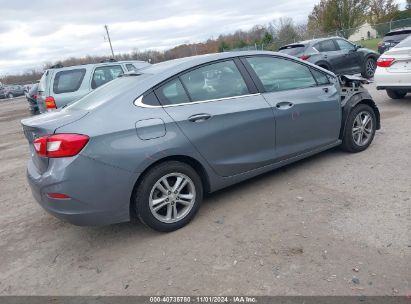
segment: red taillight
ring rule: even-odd
[[[310,57],[310,55],[303,55],[299,57],[300,59],[305,60],[309,59]]]
[[[70,197],[68,195],[60,193],[49,193],[46,195],[50,198],[57,199],[70,199]]]
[[[36,100],[37,100],[37,95],[32,95],[32,98]]]
[[[394,58],[379,58],[377,61],[377,66],[380,67],[390,67],[395,60]]]
[[[55,109],[57,108],[54,97],[52,96],[47,96],[45,99],[45,104],[47,109]]]
[[[73,134],[56,134],[54,135],[44,136],[36,139],[33,143],[35,149],[38,155],[42,157],[56,158],[61,157],[68,157],[76,155],[80,152],[89,141],[89,137],[85,135]]]

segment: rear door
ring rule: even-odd
[[[276,151],[278,160],[289,158],[337,142],[341,123],[341,116],[340,95],[337,86],[331,82],[326,73],[296,61],[281,57],[263,55],[246,57],[242,59],[244,63],[253,75],[263,96],[271,106],[274,113],[276,124]]]
[[[95,67],[91,80],[90,86],[92,91],[93,90],[105,84],[123,74],[125,71],[121,65],[119,64],[114,64],[112,65],[108,65]]]
[[[269,104],[257,91],[249,76],[239,61],[231,59],[207,64],[182,74],[157,89],[156,94],[167,113],[171,116],[198,151],[207,161],[216,173],[221,176],[231,176],[267,165],[272,162],[275,157],[274,143],[275,139],[275,123],[273,113]]]
[[[321,53],[324,60],[330,65],[332,70],[337,74],[342,74],[341,66],[339,64],[341,57],[342,53],[341,52],[337,47],[337,46],[332,39],[328,39],[319,42],[314,45],[313,47]]]

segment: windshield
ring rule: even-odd
[[[89,111],[98,107],[111,100],[125,92],[132,90],[136,87],[136,77],[140,80],[148,76],[145,74],[141,74],[137,76],[130,76],[120,77],[113,80],[103,85],[86,95],[80,99],[68,105],[65,109],[76,110],[84,110]]]
[[[305,47],[306,46],[298,44],[300,45],[290,45],[282,47],[279,50],[279,52],[294,56],[299,54],[303,53]]]

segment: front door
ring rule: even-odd
[[[220,62],[211,63],[188,72],[170,81],[155,91],[164,106],[165,111],[170,115],[200,154],[204,157],[216,173],[221,176],[230,176],[258,168],[271,163],[275,157],[274,145],[275,139],[275,125],[274,116],[270,106],[261,95],[251,90],[233,60],[228,60]]]
[[[325,73],[293,60],[271,56],[256,56],[243,59],[244,63],[254,72],[261,87],[265,92],[263,96],[268,102],[273,110],[276,122],[276,151],[278,160],[289,158],[337,142],[341,123],[341,116],[340,95],[336,87]]]

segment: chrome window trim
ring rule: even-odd
[[[234,99],[248,97],[257,96],[262,94],[260,93],[253,93],[255,94],[250,94],[242,95],[227,97],[217,99],[201,100],[203,101],[187,102],[183,103],[166,105],[162,106],[163,105],[157,106],[149,105],[145,104],[142,102],[144,95],[139,96],[134,102],[134,105],[139,107],[148,108],[158,108],[175,107],[180,106],[197,104],[204,103],[219,101]]]

